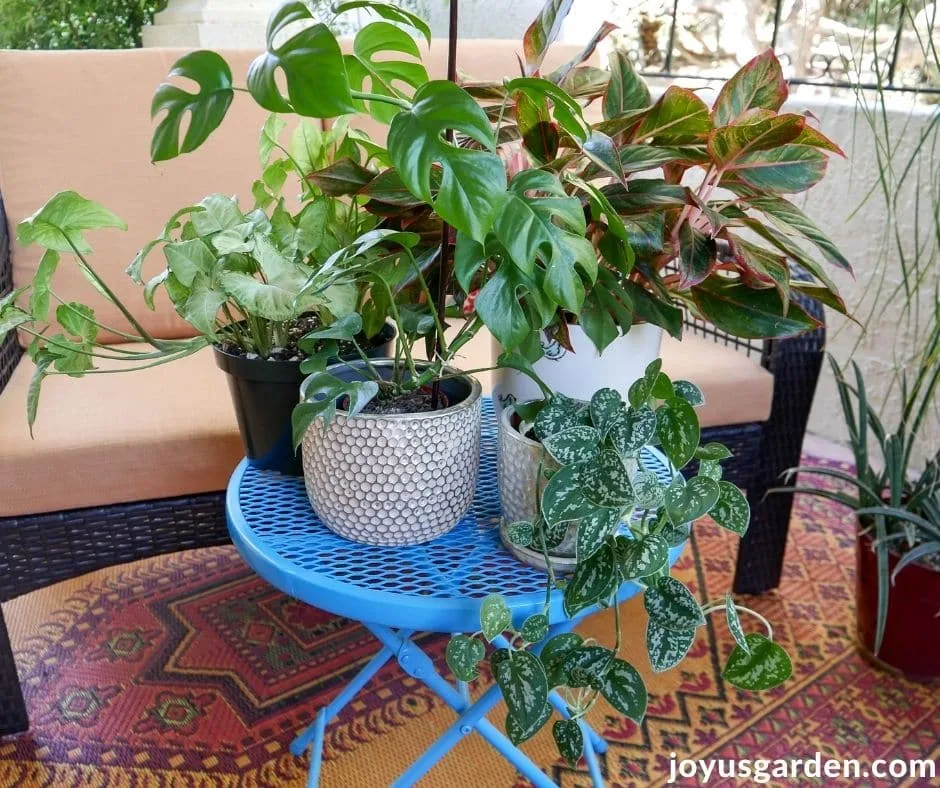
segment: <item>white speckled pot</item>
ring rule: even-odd
[[[351,418],[340,409],[325,431],[319,419],[309,427],[302,444],[304,475],[308,496],[321,521],[334,532],[353,541],[376,545],[412,545],[426,542],[451,530],[469,508],[474,495],[479,463],[481,419],[481,385],[472,377],[464,376],[442,381],[442,389],[454,405],[435,412],[408,414],[361,414]],[[346,380],[363,377],[354,364],[329,367],[329,373]],[[383,376],[391,374],[391,360],[372,362]],[[449,375],[459,371],[447,369]]]
[[[503,409],[500,415],[498,437],[498,476],[502,514],[500,536],[505,547],[522,562],[543,570],[547,569],[544,558],[540,550],[513,545],[506,536],[505,529],[508,524],[522,520],[532,522],[536,519],[538,510],[537,497],[544,485],[538,478],[540,465],[545,469],[555,469],[559,467],[539,442],[526,437],[517,428],[514,407],[510,406]],[[575,563],[576,526],[571,526],[564,540],[549,552],[554,570],[563,574],[573,572]]]

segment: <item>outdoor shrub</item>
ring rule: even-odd
[[[139,47],[141,43],[141,29],[153,20],[153,15],[165,7],[168,0],[0,0],[0,47],[18,49],[110,49]]]

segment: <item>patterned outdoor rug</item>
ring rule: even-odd
[[[256,577],[230,547],[172,555],[100,572],[16,600],[5,607],[33,724],[31,733],[0,741],[0,788],[16,786],[304,786],[307,763],[288,754],[290,740],[378,648],[359,625],[294,602]],[[652,677],[643,654],[645,615],[637,599],[624,606],[627,655],[647,676],[651,697],[647,720],[639,727],[598,704],[589,719],[612,745],[602,762],[609,786],[661,784],[668,778],[670,752],[682,758],[738,758],[827,757],[873,759],[940,757],[940,691],[878,673],[857,655],[853,641],[854,524],[834,504],[804,498],[797,500],[783,586],[776,593],[747,602],[770,618],[794,661],[794,678],[776,693],[757,695],[736,691],[721,680],[718,667],[731,648],[730,635],[719,620],[701,633],[688,660],[670,673]],[[322,784],[328,788],[378,788],[389,784],[454,720],[454,714],[421,685],[389,665],[328,729]],[[476,735],[468,737],[422,782],[422,786],[520,788],[528,784]],[[702,597],[719,598],[730,588],[737,539],[706,521],[696,526],[696,544],[681,560],[681,575]],[[556,757],[550,735],[544,731],[524,748],[563,787],[590,785],[585,772],[567,767]],[[609,610],[582,625],[581,632],[609,639]],[[436,635],[423,643],[440,658],[446,640]]]

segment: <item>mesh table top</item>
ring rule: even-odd
[[[490,399],[483,402],[480,468],[475,498],[469,511],[452,531],[426,544],[402,547],[371,546],[350,541],[328,530],[313,513],[302,479],[254,469],[243,459],[230,480],[226,504],[230,535],[241,554],[260,575],[287,594],[335,614],[387,626],[421,631],[468,632],[478,630],[481,599],[490,593],[502,593],[519,619],[543,609],[546,584],[545,574],[516,560],[501,544],[499,535],[500,509],[497,479],[496,420]],[[671,474],[662,457],[652,453],[643,457],[644,464],[668,482]],[[549,616],[553,624],[564,619],[561,591],[553,591]],[[636,594],[639,588],[629,582],[620,589],[621,600]],[[669,563],[677,559],[681,548],[673,549]]]

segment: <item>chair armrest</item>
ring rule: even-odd
[[[2,196],[0,196],[0,298],[13,290],[12,269],[12,260],[10,255],[8,231],[6,217],[3,207]],[[3,391],[20,359],[23,352],[19,344],[16,332],[12,330],[0,344],[0,394]]]

